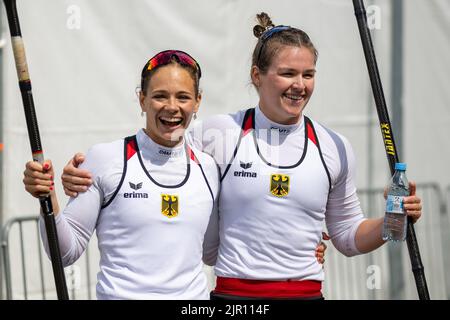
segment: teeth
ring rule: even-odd
[[[284,96],[290,99],[295,100],[300,100],[304,97],[301,95],[293,95],[285,94]]]
[[[171,118],[161,117],[160,119],[167,122],[172,122],[174,123],[182,121],[182,118]]]

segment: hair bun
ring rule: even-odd
[[[262,12],[256,16],[258,21],[260,25],[267,29],[269,27],[274,27],[274,25],[271,19],[267,13],[263,12]]]
[[[263,26],[259,25],[255,25],[253,29],[253,33],[255,37],[259,39],[266,29]]]
[[[268,14],[264,12],[260,12],[262,13],[256,15],[257,21],[258,21],[258,25],[254,26],[253,31],[255,37],[260,38],[263,33],[270,28],[275,26],[272,21]]]

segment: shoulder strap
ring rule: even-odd
[[[242,130],[242,136],[244,136],[248,133],[253,129],[255,128],[255,108],[251,108],[247,110],[244,116],[244,117],[241,128]]]
[[[242,138],[250,132],[255,126],[255,108],[251,108],[246,110],[242,123],[241,128],[241,132],[237,143],[232,156],[229,163],[228,164],[224,173],[220,179],[220,181],[223,181],[231,166],[231,164],[235,158],[237,154]]]
[[[328,178],[329,186],[329,190],[331,190],[331,177],[323,156],[318,137],[313,124],[311,120],[306,116],[305,117],[305,129],[308,139],[312,141],[317,147],[319,152],[320,158]]]
[[[195,154],[194,152],[189,145],[185,145],[187,146],[187,151],[189,154],[189,158],[193,161],[198,165],[200,169],[207,186],[210,192],[213,202],[215,201],[214,195],[211,188],[208,180],[206,176],[202,166]]]
[[[124,138],[124,162],[122,176],[120,181],[117,187],[112,196],[106,203],[102,205],[101,209],[103,209],[110,205],[112,201],[113,201],[120,189],[122,185],[126,175],[127,167],[127,163],[130,158],[137,153],[138,149],[137,144],[136,135]]]

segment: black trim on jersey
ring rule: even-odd
[[[213,203],[215,201],[213,193],[208,180],[205,174],[202,166],[199,159],[198,158],[193,151],[191,146],[187,146],[187,151],[189,151],[189,156],[191,160],[195,160],[194,161],[200,168],[201,172],[209,190],[212,197]]]
[[[253,131],[253,138],[257,153],[261,160],[266,164],[272,167],[279,169],[291,169],[295,168],[301,164],[306,156],[307,152],[308,143],[308,139],[306,121],[305,122],[304,126],[305,130],[305,136],[304,147],[302,155],[297,163],[293,164],[294,165],[282,166],[273,164],[267,161],[266,160],[260,152],[259,147],[257,141],[255,129]],[[306,115],[304,119],[307,119]],[[253,129],[255,128],[253,124]]]
[[[205,174],[202,166],[199,159],[198,158],[193,151],[191,146],[185,145],[187,146],[187,150],[189,153],[189,158],[195,162],[200,168],[202,174],[208,188],[212,197],[213,202],[213,206],[214,204],[215,199],[211,188],[208,180]]]
[[[187,164],[186,174],[184,180],[179,183],[180,184],[170,186],[168,185],[164,185],[156,181],[150,174],[146,169],[143,163],[140,152],[139,151],[139,147],[136,140],[136,147],[139,161],[143,170],[152,182],[156,185],[163,188],[178,188],[182,186],[186,183],[189,178],[191,169],[190,168],[190,156],[187,148],[187,144],[185,143],[184,142]]]
[[[200,168],[202,174],[209,190],[212,197],[213,202],[214,204],[215,199],[211,188],[208,180],[205,174],[201,164],[199,162],[198,165]]]
[[[243,121],[241,126],[241,130],[240,135],[233,154],[227,167],[224,173],[220,179],[221,183],[222,182],[229,170],[232,164],[232,163],[236,156],[244,133],[244,127],[249,117],[252,116],[252,129],[254,129],[255,125],[255,118],[254,116],[255,112],[255,108],[251,108],[247,110],[246,110]]]
[[[325,162],[322,152],[317,134],[314,126],[312,122],[309,118],[305,116],[305,120],[310,124],[317,144],[317,146],[322,163],[327,175],[329,184],[329,191],[331,191],[331,176],[329,172],[328,168]]]
[[[103,209],[110,205],[118,193],[122,185],[126,175],[127,167],[127,149],[129,141],[134,140],[137,147],[136,135],[124,138],[124,164],[123,171],[120,182],[119,183],[111,198],[103,205],[102,204],[101,209]]]
[[[253,138],[257,153],[261,160],[266,164],[272,167],[280,169],[291,169],[296,167],[300,165],[303,161],[306,156],[307,152],[308,142],[308,124],[311,126],[319,153],[320,158],[328,179],[329,185],[329,190],[331,190],[331,177],[327,166],[325,162],[316,131],[314,126],[311,120],[306,116],[304,116],[305,121],[304,126],[304,135],[305,137],[303,153],[301,157],[297,163],[292,165],[286,166],[281,166],[275,165],[269,162],[264,158],[260,152],[259,147],[257,142],[255,126],[255,108],[249,108],[245,113],[244,118],[242,122],[240,135],[232,157],[223,175],[220,179],[221,183],[222,182],[230,168],[232,163],[236,156],[241,143],[244,131],[244,127],[247,121],[250,116],[252,117],[252,131]]]

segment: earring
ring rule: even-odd
[[[197,118],[197,116],[195,112],[193,114],[193,119],[196,120]]]
[[[141,117],[144,117],[145,114],[144,111],[141,111]]]

